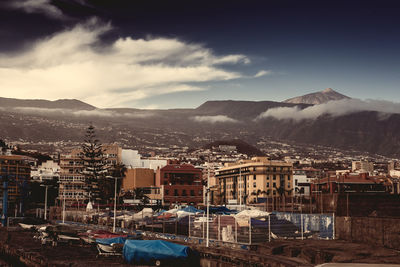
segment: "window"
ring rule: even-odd
[[[195,195],[194,190],[190,190],[190,195],[193,196]]]
[[[169,190],[165,190],[165,195],[169,195]]]
[[[275,189],[276,187],[276,183],[274,181],[273,186]]]
[[[277,176],[278,175],[273,175],[273,180],[276,180]]]
[[[186,191],[184,188],[182,191],[182,196],[187,196]]]
[[[254,174],[253,179],[256,180],[256,175],[255,176]]]
[[[270,183],[268,181],[266,187],[269,187],[270,185]]]
[[[199,190],[199,196],[203,195],[203,194],[202,190]]]
[[[298,183],[298,180],[296,178],[295,180],[295,184],[297,187]]]
[[[176,189],[174,189],[174,196],[178,196],[178,190]]]
[[[256,186],[256,182],[254,182],[253,185],[254,189]]]

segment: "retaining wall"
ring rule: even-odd
[[[389,248],[400,250],[400,218],[387,218],[365,217],[336,217],[336,238],[354,242],[358,242],[367,243],[373,245],[383,246]]]

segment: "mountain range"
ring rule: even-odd
[[[282,119],[272,116],[259,116],[267,111],[282,112],[288,110],[300,111],[313,106],[313,102],[324,103],[330,100],[351,99],[329,88],[323,91],[295,98],[284,102],[264,101],[208,101],[196,108],[190,109],[149,110],[127,108],[99,109],[78,100],[59,100],[55,101],[39,100],[23,100],[0,98],[0,139],[40,143],[57,142],[82,142],[86,127],[91,123],[95,125],[99,138],[104,142],[117,142],[124,146],[146,151],[162,147],[201,147],[214,141],[240,139],[256,146],[257,142],[266,137],[276,140],[296,142],[304,144],[328,146],[345,150],[355,150],[400,158],[400,114],[388,114],[384,116],[376,111],[361,111],[332,116],[328,114],[323,114],[313,119],[296,120],[290,119]]]

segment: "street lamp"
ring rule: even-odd
[[[6,226],[7,224],[7,216],[8,210],[7,212],[8,204],[8,170],[6,174],[2,176],[3,184],[3,201],[2,205],[3,211],[2,218],[1,216],[3,226]]]
[[[209,183],[210,173],[210,166],[208,166],[208,170],[207,183],[206,195],[207,205],[207,230],[206,243],[206,247],[209,247],[209,197],[210,187]]]
[[[45,206],[44,215],[44,219],[47,220],[47,201],[48,191],[48,187],[51,187],[51,185],[48,185],[42,184],[39,186],[44,187],[45,187]]]
[[[63,204],[62,219],[62,224],[66,223],[65,222],[65,183],[63,183],[60,181],[58,181],[58,184],[62,185],[63,193]],[[59,190],[61,187],[62,186],[59,186]],[[46,198],[47,200],[47,197]]]
[[[113,223],[113,231],[115,234],[116,222],[116,206],[117,190],[117,181],[118,177],[108,176],[107,177],[107,178],[111,178],[115,179],[114,194],[114,206]]]

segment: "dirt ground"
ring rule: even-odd
[[[251,253],[270,255],[274,255],[291,259],[295,259],[308,265],[314,265],[328,262],[339,263],[353,263],[400,264],[400,251],[380,247],[376,247],[363,244],[351,243],[339,240],[288,240],[286,241],[274,241],[270,243],[267,242],[260,245],[252,246]],[[97,258],[97,252],[96,248],[92,246],[75,244],[75,245],[60,244],[56,247],[41,245],[39,241],[35,240],[32,232],[20,230],[8,231],[4,228],[0,228],[0,247],[2,251],[6,245],[16,253],[38,263],[37,266],[43,265],[54,266],[131,266],[123,262],[122,257],[103,257]],[[5,260],[4,255],[0,255],[0,263]]]
[[[331,262],[334,263],[355,263],[396,264],[400,264],[400,251],[396,251],[396,250],[373,246],[367,244],[353,243],[341,240],[289,240],[287,241],[275,241],[257,246],[256,251],[262,253],[305,259],[308,263],[315,264],[319,264]]]
[[[27,256],[35,261],[36,259],[40,260],[48,266],[127,266],[131,266],[124,263],[122,257],[106,257],[96,258],[97,254],[98,254],[96,248],[92,246],[75,244],[74,245],[60,244],[55,247],[48,245],[44,246],[37,240],[33,239],[33,233],[21,230],[8,232],[4,229],[0,229],[0,244],[7,244],[17,251],[24,251]]]

